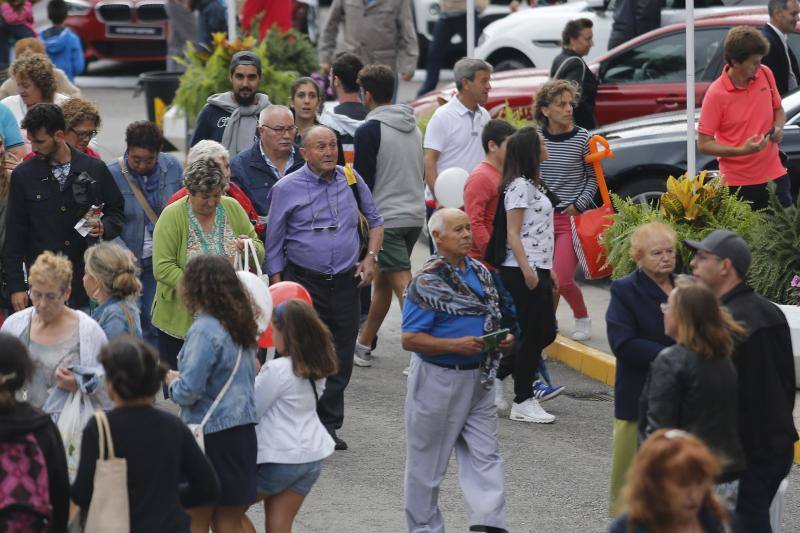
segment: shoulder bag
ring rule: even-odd
[[[140,206],[144,211],[151,223],[156,224],[158,216],[148,202],[145,197],[142,191],[136,182],[131,176],[124,159],[124,157],[119,157],[118,159],[121,171]]]
[[[235,365],[228,379],[203,418],[200,424],[187,424],[201,450],[205,451],[204,444],[204,429],[210,418],[229,389],[241,363],[242,355],[242,348],[240,347]]]
[[[103,411],[97,411],[94,415],[97,426],[99,438],[99,453],[95,468],[93,492],[84,529],[85,533],[105,533],[109,532],[130,533],[130,515],[129,498],[127,482],[127,459],[116,457],[110,428],[106,415]]]
[[[358,229],[360,245],[358,260],[362,261],[367,254],[369,235],[369,225],[367,220],[362,211],[360,193],[358,189],[358,185],[356,175],[351,165],[349,164],[343,167],[343,169],[347,183],[353,193],[357,204],[358,220]]]

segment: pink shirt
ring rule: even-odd
[[[734,86],[727,73],[730,67],[726,66],[721,76],[711,84],[703,100],[698,129],[698,133],[713,136],[718,143],[730,146],[740,146],[755,135],[767,133],[774,125],[774,111],[781,107],[781,100],[772,71],[763,64],[746,88],[738,88]],[[786,174],[786,170],[780,161],[778,144],[770,142],[765,149],[756,153],[742,156],[718,158],[720,170],[726,184],[731,186],[754,185],[768,182]]]

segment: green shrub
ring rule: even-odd
[[[757,230],[751,247],[752,255],[752,263],[748,275],[750,284],[756,292],[777,303],[784,304],[797,304],[796,290],[790,286],[793,276],[800,272],[800,210],[797,205],[786,207],[781,206],[774,193],[774,186],[770,186],[770,209],[763,212],[764,223]]]

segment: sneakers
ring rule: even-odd
[[[513,402],[509,416],[510,420],[545,424],[555,422],[555,416],[548,413],[543,409],[535,398],[530,398],[521,403]]]
[[[361,343],[356,342],[354,357],[353,363],[357,366],[362,367],[371,367],[374,359],[372,355],[369,347],[359,344]]]
[[[496,407],[498,411],[502,411],[507,410],[509,406],[508,402],[504,399],[503,394],[503,382],[498,379],[494,379],[494,389],[495,397],[494,402]]]
[[[591,339],[591,319],[587,317],[585,318],[579,318],[575,319],[575,328],[571,336],[572,339],[578,341],[585,341]]]
[[[533,385],[533,397],[539,401],[546,401],[554,398],[561,394],[565,390],[565,386],[558,386],[554,387],[541,380],[536,380]]]

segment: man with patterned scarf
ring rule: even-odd
[[[439,489],[451,454],[455,450],[471,531],[504,532],[506,527],[503,469],[497,441],[497,414],[494,404],[493,379],[499,356],[497,349],[505,350],[511,347],[514,337],[508,334],[496,349],[489,347],[481,337],[501,329],[501,300],[490,272],[479,262],[467,257],[472,241],[470,220],[464,212],[456,209],[441,209],[431,216],[428,226],[438,250],[412,279],[406,291],[403,309],[402,340],[403,348],[414,352],[408,377],[405,413],[407,450],[405,476],[405,513],[409,532],[440,532],[444,530],[443,519],[437,503]]]

